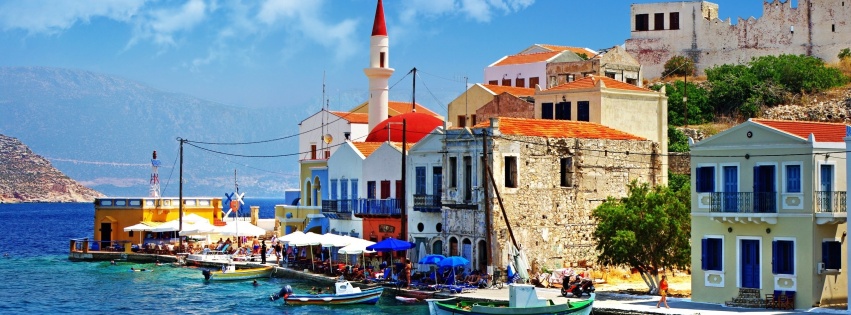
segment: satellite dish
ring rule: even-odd
[[[333,141],[333,137],[329,134],[325,134],[323,137],[323,141],[327,144],[329,144]]]

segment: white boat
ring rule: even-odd
[[[197,254],[191,254],[186,257],[186,263],[190,265],[201,265],[205,263],[229,263],[232,261],[231,255],[225,253],[221,251],[211,251],[206,249],[202,252]]]
[[[427,299],[430,315],[464,315],[481,314],[485,315],[496,314],[509,314],[518,315],[522,314],[533,315],[541,314],[578,315],[590,315],[596,294],[592,293],[590,298],[586,300],[572,301],[557,304],[551,300],[538,298],[534,286],[529,285],[511,284],[509,288],[509,302],[484,302],[452,298],[448,299]]]

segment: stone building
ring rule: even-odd
[[[695,61],[700,76],[707,68],[721,64],[744,63],[758,56],[786,54],[803,54],[817,57],[829,62],[836,62],[838,51],[851,45],[851,26],[847,22],[851,17],[851,4],[843,1],[817,0],[799,0],[796,8],[792,6],[792,1],[763,1],[763,17],[738,18],[734,26],[729,18],[723,20],[719,19],[719,5],[705,1],[686,1],[631,4],[631,37],[625,42],[626,50],[641,63],[646,77],[659,77],[663,70],[664,63],[672,57],[678,55],[688,56]]]
[[[468,127],[487,120],[479,119],[477,116],[478,109],[493,101],[498,96],[506,93],[516,98],[530,100],[534,96],[535,88],[524,88],[500,85],[481,84],[477,83],[472,85],[463,93],[450,102],[448,106],[448,114],[447,121],[453,127]]]
[[[620,46],[615,46],[607,50],[591,57],[590,59],[578,61],[558,62],[547,63],[546,70],[548,80],[547,87],[549,88],[577,80],[590,75],[603,76],[640,87],[642,86],[642,67],[640,63]]]

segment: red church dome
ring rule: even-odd
[[[398,142],[402,142],[402,121],[405,120],[406,126],[406,141],[410,143],[417,142],[431,132],[437,127],[443,125],[443,121],[436,117],[428,114],[413,112],[393,116],[383,121],[371,130],[365,141],[368,142],[383,142],[387,141]]]

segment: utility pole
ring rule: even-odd
[[[687,104],[688,98],[688,90],[687,79],[689,75],[688,72],[685,76],[684,83],[684,98],[683,96],[684,109],[685,127],[688,128],[688,108]]]
[[[487,129],[483,127],[482,132],[483,153],[482,160],[483,171],[482,174],[482,185],[484,192],[484,205],[486,244],[486,254],[487,258],[486,265],[487,271],[489,275],[493,275],[493,269],[492,264],[493,260],[492,241],[492,227],[491,201],[486,171],[489,166],[489,164]]]
[[[179,243],[179,247],[182,252],[183,249],[183,239],[179,235],[182,230],[183,222],[183,208],[184,204],[183,199],[183,146],[186,140],[181,138],[177,138],[180,143],[179,152],[179,215],[179,228],[178,233]]]
[[[401,172],[402,180],[402,197],[400,201],[401,215],[401,237],[403,241],[408,241],[407,230],[407,216],[406,201],[407,197],[406,188],[407,187],[406,176],[406,119],[403,119],[402,124],[402,168],[402,174]]]

